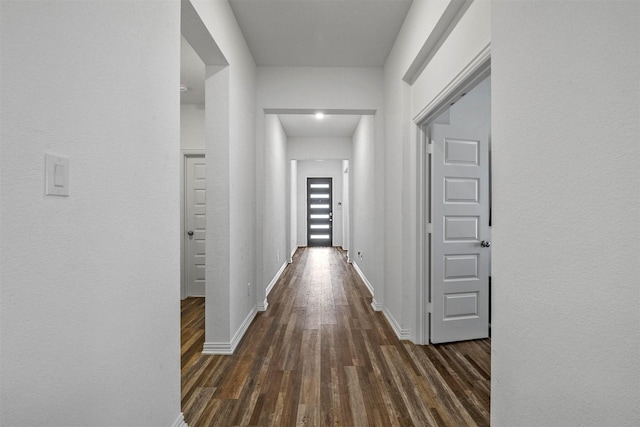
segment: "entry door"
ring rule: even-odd
[[[205,186],[206,168],[205,157],[187,157],[185,167],[185,223],[184,238],[187,296],[205,296],[205,205],[206,195]]]
[[[431,203],[432,215],[431,256],[432,260],[431,277],[431,342],[437,343],[486,338],[489,332],[489,274],[490,263],[489,192],[489,166],[488,131],[445,125],[432,125],[431,136],[433,147],[431,159]]]
[[[307,178],[307,246],[332,246],[332,177],[326,178]]]

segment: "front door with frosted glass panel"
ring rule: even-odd
[[[307,178],[307,246],[332,246],[332,178]]]

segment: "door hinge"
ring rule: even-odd
[[[426,150],[427,154],[433,154],[434,150],[434,143],[432,142],[428,144],[427,143]]]
[[[428,313],[432,313],[433,306],[434,305],[430,302],[426,304],[426,312]]]
[[[426,229],[428,234],[432,234],[434,231],[434,227],[432,223],[428,223]]]

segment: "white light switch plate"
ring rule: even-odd
[[[45,165],[46,183],[45,194],[49,196],[58,196],[69,197],[69,158],[47,153],[45,155]]]

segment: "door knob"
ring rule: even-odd
[[[187,232],[188,236],[193,236],[194,232],[193,231],[189,231]]]
[[[491,243],[487,241],[483,241],[485,240],[481,241],[481,246],[486,248],[491,246]]]

